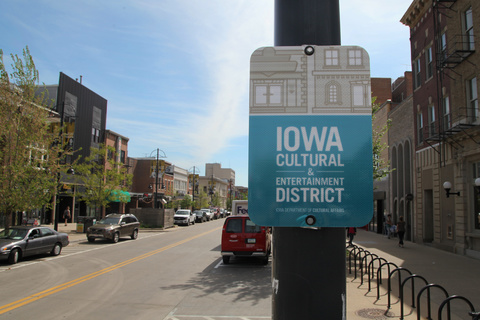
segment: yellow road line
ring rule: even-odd
[[[128,260],[122,262],[84,276],[62,284],[29,296],[24,298],[2,306],[0,306],[0,315],[25,305],[46,297],[71,287],[115,270],[130,264],[141,260],[162,252],[198,238],[215,231],[221,229],[221,227],[214,229],[180,241],[175,243],[158,249]]]

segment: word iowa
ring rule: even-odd
[[[339,132],[338,127],[334,126],[330,127],[321,127],[319,132],[319,127],[311,127],[308,132],[307,127],[300,127],[290,126],[285,128],[281,127],[277,127],[277,151],[281,151],[285,150],[291,152],[298,151],[301,146],[303,145],[305,151],[310,152],[313,147],[317,151],[333,151],[331,150],[336,147],[336,151],[343,151],[343,147]]]

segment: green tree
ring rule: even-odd
[[[4,214],[5,218],[4,222],[6,227],[10,226],[12,221],[12,214],[16,212],[50,206],[51,199],[59,185],[57,177],[66,170],[65,166],[60,165],[59,157],[63,153],[62,146],[59,142],[59,133],[52,124],[55,113],[48,109],[44,94],[36,94],[39,84],[39,75],[28,47],[23,50],[23,59],[17,55],[9,54],[12,61],[10,74],[4,62],[3,52],[0,48],[0,196],[0,212]]]
[[[388,131],[391,125],[391,119],[388,119],[386,123],[378,127],[374,126],[373,124],[376,118],[376,113],[379,109],[380,105],[374,101],[376,101],[376,97],[372,97],[372,127],[373,167],[373,180],[379,180],[388,175],[392,170],[389,169],[389,162],[381,156],[382,151],[383,151],[389,147],[387,143],[381,141]]]
[[[193,206],[193,202],[192,199],[190,195],[185,195],[183,199],[181,201],[180,199],[180,204],[181,208],[189,209],[190,208]]]
[[[209,197],[206,193],[205,191],[201,190],[195,197],[195,208],[208,208],[209,206]]]
[[[216,207],[220,207],[221,205],[220,196],[218,191],[216,191],[211,197],[212,206]]]
[[[97,208],[108,207],[111,202],[116,200],[125,203],[129,201],[129,196],[125,193],[132,180],[132,174],[127,174],[127,169],[122,162],[116,162],[117,156],[115,148],[101,144],[99,148],[91,148],[89,156],[84,159],[79,159],[78,163],[74,166],[77,183],[82,186],[79,192],[79,196],[80,200],[85,201],[87,205]]]

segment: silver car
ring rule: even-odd
[[[63,247],[67,246],[69,243],[69,239],[67,234],[58,232],[47,227],[37,226],[15,226],[4,229],[0,233],[0,259],[4,260],[8,260],[9,263],[14,264],[24,257],[46,253],[49,253],[55,256],[60,254]]]

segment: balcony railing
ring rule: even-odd
[[[475,52],[474,44],[475,40],[473,36],[467,35],[456,35],[448,44],[447,50],[441,51],[438,55],[439,66],[446,68],[452,68],[456,66],[468,58],[472,54]]]

